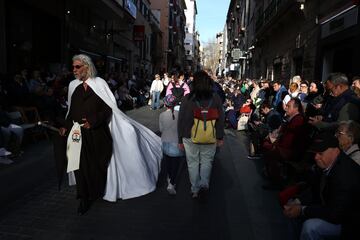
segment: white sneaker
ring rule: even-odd
[[[8,151],[4,148],[0,148],[0,156],[2,156],[2,157],[11,155],[12,153]]]
[[[167,190],[170,196],[171,195],[176,195],[176,193],[175,186],[177,186],[170,183],[168,183]]]

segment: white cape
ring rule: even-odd
[[[113,152],[108,169],[106,188],[104,198],[105,200],[114,202],[118,199],[127,199],[136,197],[147,194],[155,190],[162,157],[161,138],[144,126],[130,118],[117,108],[115,97],[103,79],[97,77],[93,79],[87,79],[86,82],[97,95],[111,108],[113,113],[109,125],[113,141]],[[69,106],[71,106],[71,97],[76,87],[83,82],[76,79],[69,84],[68,101]]]

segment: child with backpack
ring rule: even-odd
[[[163,100],[164,104],[167,108],[167,110],[161,113],[159,117],[159,129],[161,133],[162,146],[163,152],[163,159],[166,163],[167,168],[168,182],[167,190],[170,195],[176,195],[176,179],[180,164],[182,160],[184,155],[184,151],[180,150],[178,146],[178,132],[177,128],[178,118],[178,111],[174,110],[175,103],[176,98],[172,95],[167,95]]]

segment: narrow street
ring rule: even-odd
[[[16,168],[22,168],[27,164],[30,170],[31,163],[41,152],[47,155],[42,163],[46,162],[49,166],[41,166],[44,177],[39,181],[32,184],[33,188],[28,187],[24,196],[16,196],[16,200],[12,200],[0,207],[0,239],[4,240],[13,239],[62,239],[122,239],[140,240],[145,239],[226,239],[244,239],[248,240],[257,239],[284,239],[286,228],[286,223],[282,215],[276,192],[263,191],[260,186],[265,182],[260,175],[262,162],[247,160],[246,138],[243,132],[226,131],[225,144],[218,153],[215,161],[210,189],[209,200],[207,204],[203,204],[191,199],[189,192],[190,187],[185,163],[179,177],[178,192],[175,197],[168,196],[165,185],[161,180],[156,191],[143,197],[112,203],[101,200],[96,201],[90,211],[85,216],[77,216],[76,209],[78,204],[75,198],[75,188],[65,186],[58,192],[52,157],[51,144],[45,143],[36,143],[45,146],[48,150],[34,146],[30,149],[37,149],[38,154],[25,155],[30,159],[22,159],[22,163],[12,166],[12,172],[16,172]],[[158,115],[163,110],[151,111],[147,106],[127,113],[132,117],[157,132]],[[11,188],[12,183],[5,179],[8,169],[0,169],[0,182],[8,184],[7,193],[2,192],[2,197],[15,196],[10,192],[19,190]],[[28,183],[33,181],[31,171],[23,171],[24,174],[16,176],[22,181]]]

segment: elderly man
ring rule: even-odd
[[[359,109],[360,101],[349,87],[348,78],[344,74],[340,73],[332,73],[328,78],[326,82],[331,93],[331,95],[335,98],[331,100],[331,104],[328,104],[323,115],[319,115],[314,117],[310,117],[309,123],[313,125],[317,128],[321,130],[331,130],[335,131],[339,122],[341,121],[350,120],[359,121],[360,115]]]
[[[81,200],[77,211],[81,216],[90,208],[91,202],[99,198],[103,197],[106,183],[107,169],[112,153],[112,138],[110,132],[109,126],[108,126],[112,112],[111,108],[95,93],[93,88],[88,85],[91,80],[95,78],[96,71],[90,59],[84,55],[78,55],[73,57],[73,72],[75,77],[82,82],[78,86],[74,87],[70,100],[70,105],[66,120],[66,127],[60,129],[60,135],[64,136],[69,134],[74,122],[82,124],[81,131],[81,150],[79,168],[74,171],[77,189],[77,197]]]
[[[287,122],[281,126],[279,131],[272,131],[265,140],[263,144],[265,165],[266,172],[273,184],[263,186],[263,189],[270,190],[282,188],[284,177],[289,177],[282,174],[286,162],[295,162],[300,160],[307,144],[307,136],[304,125],[304,121],[303,110],[301,102],[298,98],[293,98],[286,104],[286,112]]]
[[[67,142],[67,147],[75,150],[67,152],[67,170],[72,177],[74,172],[77,188],[77,196],[80,200],[78,212],[81,216],[88,211],[93,201],[99,198],[114,202],[118,199],[126,199],[140,196],[155,190],[162,156],[161,140],[155,133],[128,117],[117,108],[116,100],[105,80],[96,76],[96,70],[91,60],[88,56],[81,54],[73,57],[73,72],[76,78],[70,83],[68,96],[69,108],[66,120],[66,126],[59,130],[61,136],[69,135]],[[78,126],[82,126],[72,130],[73,126]],[[81,145],[73,146],[81,141]]]
[[[341,235],[346,239],[359,239],[359,217],[360,209],[359,205],[360,197],[360,167],[344,153],[339,149],[336,137],[332,133],[324,132],[316,136],[309,150],[315,153],[315,160],[317,165],[320,169],[318,178],[314,177],[319,180],[314,182],[309,192],[312,193],[310,197],[304,194],[295,199],[291,200],[284,207],[284,215],[292,219],[301,218],[305,220],[302,225],[300,239],[327,239],[330,237],[337,237]]]

